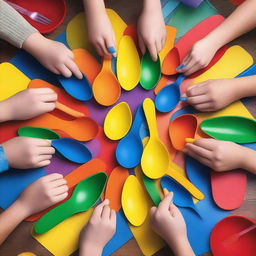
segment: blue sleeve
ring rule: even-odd
[[[6,157],[2,146],[0,144],[0,173],[8,170],[9,168],[8,161]]]

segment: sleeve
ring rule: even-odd
[[[24,42],[29,36],[37,31],[34,27],[29,24],[20,14],[9,5],[5,2],[2,0],[0,0],[0,39],[2,39],[19,48],[21,48]]]
[[[8,170],[9,168],[8,161],[6,157],[2,146],[0,144],[0,173]]]

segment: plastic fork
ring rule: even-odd
[[[246,234],[252,230],[256,228],[256,224],[254,224],[252,225],[238,233],[236,233],[232,235],[225,240],[223,242],[224,245],[227,246],[237,242],[241,236],[245,235]]]
[[[35,21],[45,25],[49,25],[52,21],[46,17],[41,14],[37,12],[33,12],[26,9],[16,4],[9,1],[4,1],[6,2],[11,6],[17,11],[22,14],[26,15],[27,16],[31,19]]]

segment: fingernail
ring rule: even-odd
[[[180,64],[176,69],[177,70],[182,69],[185,65],[184,64]]]
[[[188,143],[194,143],[196,140],[193,138],[185,138],[185,142]]]
[[[166,196],[170,193],[169,192],[165,187],[163,190],[164,195]]]
[[[180,97],[180,101],[187,101],[187,97]]]
[[[108,52],[112,54],[116,53],[116,52],[115,48],[111,46],[112,47],[108,47]]]

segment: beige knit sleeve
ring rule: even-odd
[[[20,14],[9,5],[7,3],[2,0],[0,0],[0,38],[19,48],[21,48],[24,42],[29,36],[37,31],[34,27],[29,24]]]

